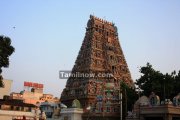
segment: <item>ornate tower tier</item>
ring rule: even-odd
[[[133,86],[133,82],[121,47],[119,42],[117,28],[114,24],[105,20],[98,18],[94,16],[90,15],[90,19],[88,21],[85,36],[74,66],[72,70],[72,74],[76,74],[71,76],[67,81],[66,86],[63,91],[61,97],[61,101],[69,107],[72,106],[72,102],[75,98],[79,100],[84,110],[89,106],[91,106],[91,111],[94,115],[92,116],[101,115],[106,116],[110,115],[119,114],[119,85],[120,81],[124,81],[126,83],[130,86]],[[77,73],[82,75],[76,76]]]

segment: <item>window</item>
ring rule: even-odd
[[[113,56],[110,56],[110,60],[114,59],[113,58]]]
[[[106,112],[110,112],[111,110],[111,106],[110,108],[111,103],[112,102],[108,101],[106,103]]]
[[[114,112],[119,112],[119,109],[118,108],[114,108]]]
[[[116,66],[112,66],[112,71],[114,72],[116,68],[114,67]]]
[[[11,110],[13,110],[13,106],[11,106]]]
[[[108,36],[109,34],[107,31],[106,35]]]
[[[64,116],[64,120],[68,120],[68,116]]]
[[[98,102],[97,105],[97,112],[103,112],[102,103],[103,102]]]
[[[102,49],[102,46],[100,42],[96,42],[95,44],[96,48],[101,49]]]
[[[106,112],[110,112],[110,107],[106,107]]]
[[[21,107],[21,111],[24,111],[24,107]]]
[[[110,46],[109,49],[111,51],[113,51],[113,47]]]
[[[19,110],[20,108],[21,107],[16,107],[16,110]]]
[[[101,57],[101,52],[99,51],[96,52],[96,57]]]

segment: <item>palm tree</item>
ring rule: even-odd
[[[0,87],[3,87],[4,86],[2,80],[3,78],[1,74],[2,72],[2,67],[3,67],[7,68],[9,65],[9,57],[15,50],[16,49],[12,46],[11,45],[11,39],[8,37],[4,36],[0,36]]]

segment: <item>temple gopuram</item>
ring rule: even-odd
[[[119,41],[117,28],[114,23],[110,22],[94,16],[90,14],[90,18],[87,23],[86,31],[84,39],[76,60],[73,68],[71,72],[72,76],[69,77],[67,81],[66,86],[63,91],[61,95],[61,102],[69,107],[73,106],[72,105],[72,101],[76,99],[80,100],[81,107],[84,111],[83,119],[88,119],[90,118],[94,120],[99,119],[106,118],[106,120],[114,120],[119,119],[120,109],[120,95],[119,97],[120,89],[120,82],[123,81],[128,85],[132,87],[134,86],[128,66]],[[90,111],[86,110],[90,107]]]

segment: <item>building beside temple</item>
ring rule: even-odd
[[[80,101],[81,106],[84,110],[85,113],[89,113],[85,111],[87,107],[91,107],[91,115],[89,116],[99,119],[106,118],[106,120],[111,119],[111,120],[115,119],[119,119],[119,115],[120,109],[119,104],[120,98],[119,94],[120,90],[120,82],[122,81],[132,87],[134,86],[123,52],[119,42],[117,27],[116,28],[115,24],[94,16],[90,15],[90,19],[88,20],[87,25],[85,36],[74,66],[71,72],[71,75],[68,79],[65,87],[61,95],[61,102],[69,107],[72,106],[72,101],[76,99]],[[84,120],[90,115],[88,114],[84,114]]]
[[[13,91],[10,95],[10,99],[12,99],[23,100],[25,104],[26,103],[32,104],[36,105],[41,103],[42,102],[48,101],[51,102],[59,102],[59,100],[56,96],[55,98],[52,94],[45,94],[43,91],[44,85],[42,84],[30,82],[24,82],[24,90],[18,93],[14,92]]]
[[[41,102],[40,106],[39,106],[41,111],[42,111],[46,114],[46,118],[51,119],[55,120],[53,119],[59,119],[60,117],[60,111],[62,107],[62,105],[60,101],[44,101],[46,102]]]
[[[34,120],[36,116],[35,111],[36,110],[36,106],[32,104],[29,104],[25,103],[21,100],[16,100],[8,99],[8,97],[4,97],[4,99],[0,99],[0,119],[3,120],[22,120],[23,118],[23,117],[29,120]]]
[[[173,101],[169,100],[171,99],[166,99],[165,101],[161,101],[159,97],[155,94],[152,91],[152,93],[149,97],[143,96],[138,99],[134,105],[134,107],[133,112],[128,112],[128,118],[127,116],[126,120],[180,120],[180,94],[179,94],[173,98]]]
[[[51,94],[44,94],[43,90],[44,86],[45,85],[37,83],[29,82],[24,82],[24,90],[18,93],[14,92],[11,92],[10,94],[11,88],[12,80],[3,80],[4,84],[4,88],[0,88],[1,97],[0,100],[0,120],[10,120],[14,119],[19,120],[24,120],[25,118],[29,120],[40,119],[42,119],[47,113],[47,118],[52,116],[53,114],[53,118],[58,118],[60,114],[60,108],[61,106],[59,98],[55,97]]]
[[[6,95],[9,95],[11,91],[12,82],[14,81],[11,80],[3,79],[3,81],[4,87],[0,87],[0,99],[4,99],[2,98]]]

